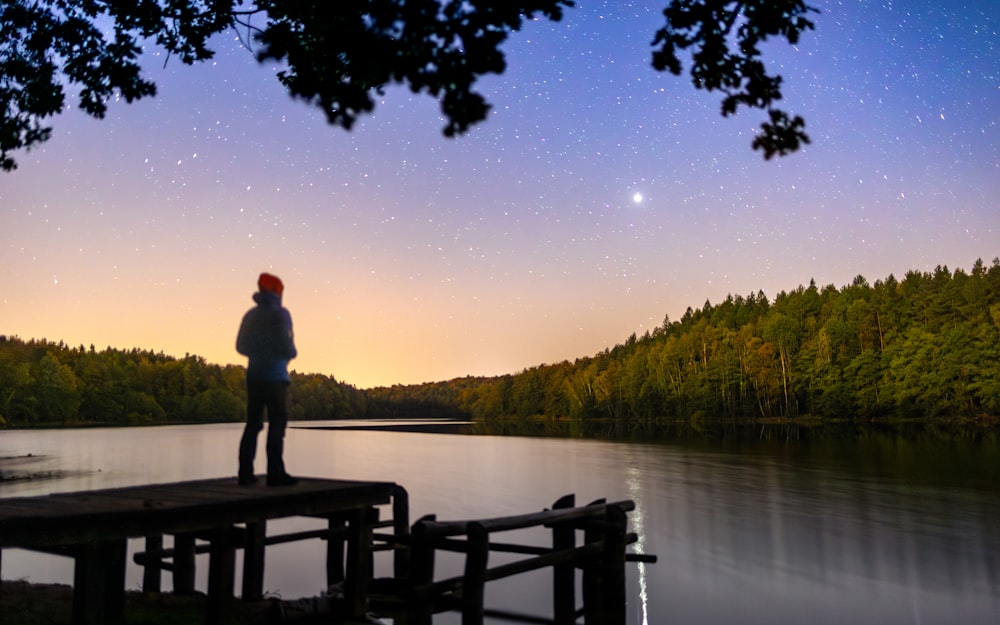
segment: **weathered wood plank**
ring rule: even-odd
[[[227,525],[258,522],[289,516],[325,515],[332,512],[390,503],[395,484],[389,483],[305,478],[293,487],[239,486],[232,477],[170,484],[160,484],[22,498],[0,498],[0,547],[82,544],[96,541],[203,530]]]
[[[570,523],[600,518],[605,515],[605,506],[618,508],[625,512],[633,510],[635,506],[634,502],[627,500],[608,504],[597,503],[575,508],[548,510],[520,515],[487,519],[437,522],[433,520],[419,520],[418,524],[424,525],[422,529],[428,537],[441,538],[466,534],[467,525],[471,522],[480,523],[489,533],[521,529],[541,525],[549,527],[562,523]]]
[[[15,547],[60,553],[75,558],[74,624],[114,625],[122,619],[127,539],[144,537],[156,562],[147,567],[158,570],[143,582],[150,587],[159,587],[158,571],[163,564],[162,535],[173,535],[172,563],[175,593],[194,591],[195,536],[205,536],[210,542],[208,622],[219,623],[233,599],[236,548],[248,548],[250,555],[245,590],[255,597],[262,594],[266,520],[295,516],[343,516],[349,520],[350,537],[347,579],[349,611],[353,616],[363,616],[367,603],[367,586],[371,575],[370,544],[375,507],[390,503],[400,487],[393,483],[305,478],[289,487],[239,486],[233,477],[175,483],[157,484],[31,497],[0,498],[0,548]],[[296,538],[315,533],[302,532]]]

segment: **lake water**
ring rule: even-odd
[[[987,442],[957,438],[908,441],[889,436],[820,441],[743,441],[721,444],[700,441],[648,444],[575,439],[478,436],[383,431],[306,429],[313,422],[292,424],[286,441],[286,463],[292,473],[307,476],[398,482],[410,493],[411,521],[428,512],[443,520],[507,515],[540,510],[569,492],[582,504],[598,498],[635,500],[636,508],[629,518],[640,539],[633,550],[658,555],[657,564],[628,564],[629,625],[837,624],[996,624],[1000,610],[1000,503],[996,480],[1000,459],[995,438]],[[0,498],[235,475],[240,424],[119,429],[0,431]],[[323,586],[323,551],[308,543],[269,547],[265,590],[287,598],[318,595]],[[535,573],[497,585],[488,593],[487,604],[550,615],[549,573]],[[71,584],[72,564],[68,559],[8,549],[3,555],[3,578]],[[141,571],[130,564],[127,586],[140,588]],[[271,530],[305,526],[313,521],[294,520]],[[439,617],[435,623],[457,623],[456,617]],[[9,480],[18,475],[36,475],[31,480]],[[199,561],[202,590],[206,566]]]

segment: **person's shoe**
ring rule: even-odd
[[[258,479],[256,475],[252,475],[244,476],[242,475],[238,477],[238,484],[241,486],[249,486],[258,483]]]
[[[269,475],[266,482],[268,486],[291,486],[298,483],[298,479],[286,473],[286,474],[271,476]]]

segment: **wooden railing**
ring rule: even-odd
[[[380,521],[378,507],[321,515],[327,522],[327,527],[281,534],[267,535],[267,522],[262,520],[205,531],[174,534],[172,548],[164,548],[163,534],[152,535],[145,538],[145,550],[133,553],[133,561],[143,567],[143,593],[160,593],[163,570],[171,573],[174,594],[195,594],[195,556],[209,553],[207,623],[218,623],[233,593],[235,551],[243,550],[242,595],[244,601],[260,601],[264,595],[264,554],[267,546],[313,539],[326,541],[326,583],[328,588],[346,583],[350,585],[356,582],[344,574],[346,569],[354,570],[363,578],[370,579],[373,573],[372,552],[394,549],[394,567],[398,572],[407,569],[409,555],[405,537],[409,534],[408,492],[402,486],[394,485],[392,489],[391,518]],[[361,614],[367,609],[367,597],[353,588],[345,588],[345,595],[359,604],[352,609]],[[392,528],[393,535],[402,540],[390,540],[388,535],[377,534],[378,529]],[[371,547],[364,549],[358,548],[362,543]],[[362,523],[359,515],[365,516]]]
[[[606,502],[601,500],[575,508],[575,496],[567,495],[556,502],[551,509],[522,515],[466,521],[438,521],[434,515],[424,516],[413,525],[409,536],[390,537],[390,541],[408,543],[409,560],[405,571],[398,569],[393,580],[378,580],[373,586],[371,611],[409,625],[431,625],[434,614],[447,611],[461,611],[463,625],[482,625],[486,616],[531,623],[574,624],[581,615],[587,625],[624,625],[626,612],[625,561],[655,562],[655,556],[626,553],[626,547],[637,540],[636,534],[627,532],[627,513],[636,507],[632,501]],[[485,606],[485,583],[548,567],[553,569],[553,617],[549,618]],[[497,542],[493,537],[500,533],[528,528],[545,528],[551,530],[551,547]],[[435,581],[436,553],[440,551],[465,554],[464,572],[460,575]],[[528,557],[490,567],[490,552],[520,554]],[[576,570],[582,570],[582,606],[578,608],[576,597]]]
[[[359,594],[345,587],[346,595],[364,597],[368,603],[354,608],[393,619],[395,625],[431,625],[435,614],[451,611],[461,612],[463,625],[482,625],[487,616],[528,623],[575,625],[582,616],[585,625],[624,625],[626,612],[626,561],[656,562],[656,556],[627,553],[627,546],[637,541],[637,535],[627,531],[627,514],[636,508],[631,500],[608,503],[602,499],[584,506],[575,506],[575,495],[563,496],[549,509],[521,515],[462,521],[438,521],[435,515],[428,515],[409,526],[408,493],[398,485],[392,492],[391,519],[379,520],[379,508],[323,516],[329,520],[326,528],[267,536],[264,521],[216,530],[210,534],[175,534],[173,548],[163,548],[162,536],[148,536],[145,551],[134,554],[134,561],[144,567],[143,589],[147,592],[159,591],[161,570],[172,572],[174,592],[183,593],[194,591],[194,560],[197,553],[211,553],[209,572],[209,596],[232,597],[233,551],[244,550],[242,599],[255,601],[263,596],[264,551],[266,546],[308,539],[323,539],[326,545],[328,587],[345,582],[345,567],[355,571],[361,579],[373,578],[372,552],[393,550],[393,577],[371,580],[367,593]],[[545,568],[552,568],[552,616],[531,615],[485,605],[486,583]],[[436,580],[439,552],[464,554],[463,574]],[[537,539],[533,545],[498,541],[500,533],[534,529],[549,531],[549,544]],[[523,556],[490,566],[491,553]],[[208,623],[215,623],[226,609],[209,605]],[[581,571],[582,602],[578,607],[576,571]],[[366,514],[362,523],[349,514]],[[351,528],[364,528],[366,535],[359,535]],[[358,549],[362,542],[371,548]]]

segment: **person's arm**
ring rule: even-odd
[[[284,315],[284,322],[285,330],[282,334],[284,340],[285,356],[290,360],[297,356],[297,350],[294,343],[293,325],[290,314],[287,309],[283,309]]]
[[[248,357],[251,351],[251,338],[248,326],[249,313],[242,318],[236,341],[236,348],[237,352]]]

